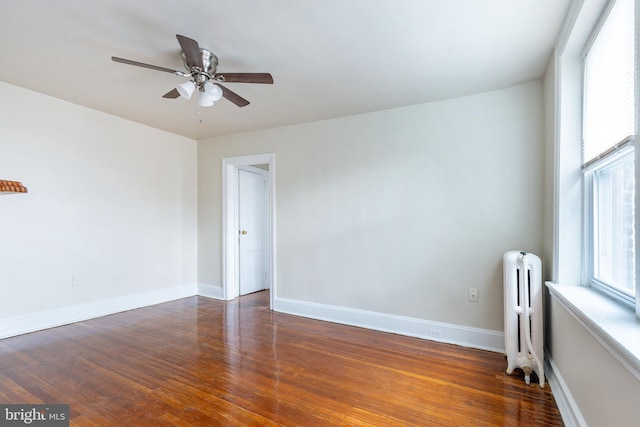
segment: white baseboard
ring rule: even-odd
[[[220,287],[218,287],[211,285],[198,284],[197,295],[220,300],[224,300],[224,290]]]
[[[162,289],[80,304],[24,315],[0,319],[0,339],[64,325],[90,319],[157,304],[196,295],[197,291],[197,284],[191,284],[177,287]]]
[[[462,326],[369,311],[279,298],[275,298],[273,310],[295,315],[393,333],[498,352],[504,352],[504,336],[502,332]],[[0,319],[0,339],[126,311],[196,295],[223,300],[223,292],[221,288],[209,285],[192,284],[173,288],[163,289],[81,304],[19,316],[4,319]]]
[[[545,351],[545,373],[557,405],[562,417],[563,421],[567,427],[586,427],[587,424],[583,417],[579,408],[572,395],[557,366],[548,351]]]
[[[416,337],[491,351],[504,353],[504,336],[502,332],[430,321],[414,318],[355,309],[281,298],[275,298],[273,302],[273,310],[280,312],[321,320],[398,334]]]

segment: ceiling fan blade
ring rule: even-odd
[[[219,79],[224,82],[233,82],[252,83],[269,84],[273,84],[273,79],[270,73],[216,73],[214,78]]]
[[[236,105],[240,107],[243,107],[250,104],[251,103],[247,100],[243,98],[234,92],[228,89],[223,86],[218,84],[218,86],[222,89],[223,93],[223,97],[225,98]]]
[[[139,62],[122,58],[116,57],[111,57],[112,61],[121,63],[150,69],[180,75],[184,74],[182,72],[167,68]]]
[[[204,70],[201,51],[198,42],[190,38],[180,35],[176,35],[178,41],[185,56],[187,64],[190,68],[194,67],[198,67],[200,70]]]
[[[179,97],[180,95],[176,88],[175,88],[163,95],[163,98],[174,99]]]

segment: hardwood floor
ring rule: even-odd
[[[256,425],[316,426],[333,425],[360,426],[490,426],[563,425],[548,385],[543,389],[536,385],[526,386],[521,376],[506,376],[504,355],[275,313],[268,310],[268,292],[260,292],[229,302],[193,297],[21,336],[0,340],[0,403],[69,403],[72,426],[173,426]]]

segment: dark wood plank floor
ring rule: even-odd
[[[548,385],[543,389],[536,385],[526,386],[521,377],[505,375],[506,362],[504,355],[317,321],[271,312],[268,308],[268,292],[260,292],[229,302],[193,297],[12,338],[0,340],[0,403],[70,403],[71,426],[174,426],[256,425],[317,426],[331,425],[416,426],[490,426],[563,425]]]

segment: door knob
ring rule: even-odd
[[[245,230],[241,230],[239,233],[239,234],[246,235],[247,233],[247,231]]]

